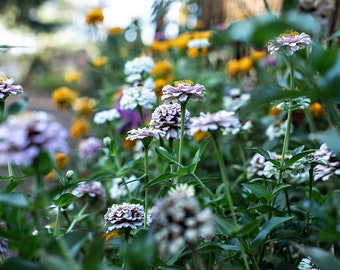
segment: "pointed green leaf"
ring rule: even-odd
[[[315,152],[315,150],[307,150],[305,151],[304,151],[300,153],[293,155],[285,164],[284,169],[288,168],[292,165],[297,161],[301,159],[306,156]]]

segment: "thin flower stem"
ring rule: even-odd
[[[145,176],[145,184],[149,183],[148,182],[149,175],[148,160],[148,149],[149,149],[147,145],[144,145],[144,158]],[[148,189],[146,186],[145,190],[144,213],[144,229],[146,229],[147,224],[148,206]]]
[[[269,5],[267,0],[263,0],[264,5],[266,10],[268,13],[272,13]]]
[[[182,102],[180,103],[181,109],[181,119],[180,136],[179,146],[178,157],[178,163],[181,164],[182,160],[183,151],[184,139],[185,120],[185,115],[187,102]],[[176,177],[176,183],[178,183],[179,177]]]
[[[140,118],[141,124],[141,126],[145,126],[145,121],[142,109],[142,107],[138,105],[137,108]]]
[[[60,217],[61,210],[59,206],[57,207],[57,211],[56,218],[54,228],[54,237],[56,237],[58,233],[58,232]]]

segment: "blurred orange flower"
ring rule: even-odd
[[[103,13],[101,8],[94,8],[88,12],[85,16],[86,20],[86,23],[89,25],[93,25],[102,22],[104,19]]]
[[[78,94],[74,91],[67,87],[63,86],[64,87],[60,87],[54,90],[52,94],[52,101],[57,108],[62,109],[69,109],[78,96]]]

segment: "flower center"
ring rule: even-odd
[[[180,85],[181,84],[190,84],[188,85],[192,86],[195,84],[190,80],[178,80],[180,81],[175,81],[174,84],[176,87]]]

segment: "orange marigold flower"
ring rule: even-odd
[[[168,61],[164,60],[162,61],[160,61],[156,62],[151,72],[152,77],[153,76],[157,76],[166,75],[169,73],[172,73],[174,71],[173,67]]]
[[[240,58],[239,61],[239,66],[240,72],[245,72],[249,71],[252,66],[252,61],[250,57],[245,56],[245,57]]]
[[[134,152],[134,148],[137,141],[127,140],[125,139],[123,142],[123,146],[132,153]]]
[[[67,154],[63,153],[56,153],[55,156],[55,165],[57,169],[61,169],[66,166],[69,162],[69,156]]]
[[[230,76],[237,76],[239,72],[239,64],[238,60],[234,59],[230,60],[227,64],[226,69],[226,73]]]
[[[193,48],[188,48],[187,53],[188,57],[191,58],[197,58],[199,55],[199,49],[192,47]]]
[[[281,112],[281,110],[276,107],[273,107],[269,109],[268,113],[269,115],[274,117],[278,116]]]
[[[71,137],[76,138],[82,137],[83,136],[89,131],[90,127],[90,125],[88,121],[84,119],[77,119],[79,118],[75,119],[71,127],[70,128],[70,133]]]
[[[88,116],[92,114],[96,103],[95,99],[87,97],[80,97],[82,98],[77,98],[73,104],[73,108],[76,113],[81,116]]]
[[[251,52],[250,57],[255,60],[258,61],[262,59],[266,54],[266,51],[263,50],[259,51],[255,50],[251,50]]]
[[[77,71],[72,71],[65,74],[64,78],[66,82],[71,83],[77,82],[81,79],[82,75],[81,72]]]
[[[118,238],[119,236],[118,230],[114,230],[108,233],[105,233],[104,236],[105,240],[108,241],[114,238]]]
[[[108,34],[111,35],[116,35],[120,34],[124,32],[124,29],[119,27],[113,27],[109,29],[108,30]]]
[[[105,66],[108,62],[108,57],[106,56],[101,56],[103,57],[99,57],[93,60],[92,63],[96,68],[99,68]]]
[[[157,52],[162,53],[167,52],[170,46],[170,43],[167,41],[158,41],[156,40],[152,42],[149,49],[150,49],[151,52]]]
[[[104,19],[103,13],[101,8],[94,8],[88,12],[85,16],[86,20],[86,23],[89,25],[93,25],[102,22]]]
[[[52,100],[55,106],[60,109],[69,109],[78,96],[78,94],[74,91],[67,87],[63,86],[54,90],[52,94]]]
[[[323,116],[325,112],[325,109],[324,108],[320,103],[316,102],[315,102],[310,105],[310,110],[313,116],[313,117],[318,118],[324,117]]]

